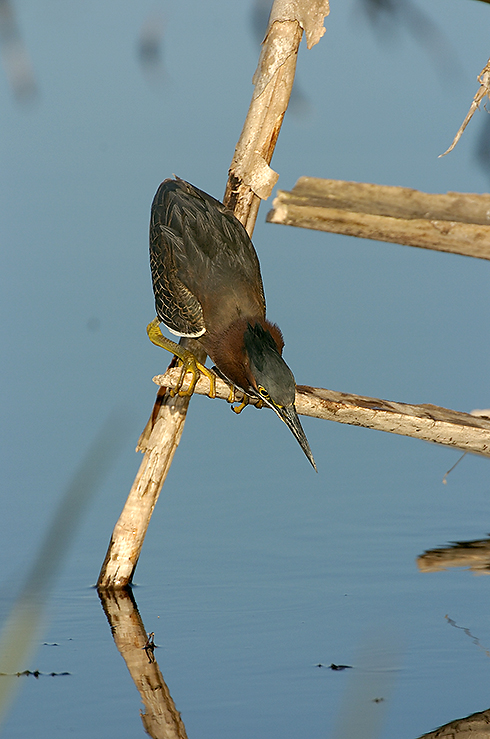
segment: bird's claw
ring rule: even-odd
[[[243,392],[243,398],[238,406],[232,406],[231,410],[237,414],[240,414],[245,407],[250,403],[250,397]],[[228,403],[232,404],[236,402],[236,386],[230,386],[230,391],[227,400]],[[259,398],[254,404],[256,408],[262,408],[264,404],[263,400]]]
[[[215,376],[211,371],[202,364],[196,360],[195,356],[189,350],[184,350],[180,359],[182,366],[180,377],[176,387],[171,389],[170,393],[172,397],[177,394],[181,397],[191,396],[199,379],[202,373],[208,378],[210,385],[208,397],[215,399],[216,395]],[[184,391],[182,388],[185,377],[189,372],[192,376],[189,386]]]
[[[238,406],[233,405],[236,401],[236,392],[237,388],[233,385],[230,385],[230,389],[227,401],[231,406],[231,410],[237,414],[240,414],[245,407],[249,402],[248,396],[244,394],[242,400]]]
[[[177,395],[181,397],[191,396],[194,392],[195,386],[199,377],[200,373],[197,367],[197,364],[193,356],[189,356],[184,359],[180,359],[181,371],[178,382],[174,388],[170,388],[169,391],[170,396],[173,397]],[[182,388],[187,373],[191,373],[191,380],[188,386],[184,391]]]
[[[237,414],[240,414],[245,407],[249,404],[249,397],[245,394],[241,402],[238,406],[231,406],[232,411]],[[234,400],[231,402],[235,402]]]
[[[169,390],[171,398],[178,394],[180,397],[189,396],[193,394],[196,384],[201,374],[203,374],[209,379],[210,385],[208,396],[211,398],[216,398],[215,376],[213,372],[197,361],[192,352],[173,341],[163,336],[160,327],[158,318],[155,318],[147,327],[147,333],[152,343],[169,351],[180,360],[182,367],[181,373],[176,387]],[[191,373],[192,378],[188,388],[182,391],[182,387],[186,373]]]

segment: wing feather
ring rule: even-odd
[[[152,207],[150,234],[150,259],[158,318],[172,331],[180,335],[201,336],[207,329],[220,330],[236,315],[265,316],[265,300],[258,259],[251,241],[244,227],[222,203],[186,182],[178,178],[164,181],[157,190]]]

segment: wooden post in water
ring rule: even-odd
[[[289,100],[294,78],[298,49],[304,29],[309,49],[325,34],[324,19],[329,11],[328,0],[275,0],[272,10],[257,69],[253,79],[255,87],[252,100],[230,169],[224,201],[252,235],[260,201],[269,196],[278,177],[269,166]],[[102,589],[118,589],[130,585],[139,557],[150,519],[181,436],[190,398],[172,398],[165,391],[159,392],[151,418],[140,439],[138,448],[144,452],[144,458],[125,505],[113,532],[107,553],[96,585]],[[201,354],[198,361],[205,361]]]

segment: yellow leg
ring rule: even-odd
[[[210,370],[196,360],[195,356],[189,350],[185,349],[177,343],[163,336],[160,329],[158,318],[155,318],[147,327],[147,333],[149,338],[154,344],[167,350],[176,356],[182,363],[182,369],[180,378],[176,388],[170,391],[172,396],[178,392],[179,396],[190,396],[194,391],[195,386],[201,373],[208,377],[210,383],[209,398],[216,398],[215,381],[215,376]],[[183,392],[181,389],[185,376],[189,372],[193,375],[188,389]]]

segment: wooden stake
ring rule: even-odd
[[[269,165],[288,103],[294,77],[297,52],[304,28],[310,49],[324,34],[323,20],[328,13],[328,0],[275,0],[257,71],[254,77],[255,91],[232,164],[224,201],[252,234],[260,201],[269,195],[277,178]],[[181,436],[189,402],[189,398],[172,398],[160,392],[149,422],[140,439],[138,448],[145,452],[143,460],[125,506],[115,527],[97,583],[98,588],[105,589],[123,588],[130,584],[137,564],[150,519]],[[206,361],[201,349],[198,361]]]

